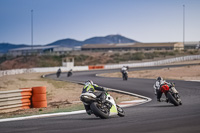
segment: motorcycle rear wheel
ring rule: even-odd
[[[128,80],[128,78],[127,74],[124,74],[123,76],[123,80]]]
[[[168,92],[167,95],[169,102],[175,105],[175,106],[179,106],[179,102],[172,96],[171,92]]]
[[[100,117],[102,119],[108,119],[109,117],[109,111],[108,111],[105,109],[101,107],[101,105],[96,102],[93,102],[90,106],[91,109],[95,115]]]

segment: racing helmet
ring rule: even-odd
[[[89,80],[85,82],[85,86],[92,85],[93,85],[93,81],[91,80]]]
[[[163,79],[163,78],[159,76],[156,80],[158,81],[162,81]]]

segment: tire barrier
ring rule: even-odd
[[[46,98],[46,94],[34,94],[32,97],[32,102],[37,102],[44,101],[48,100]]]
[[[43,87],[32,87],[32,95],[33,93],[32,98],[32,107],[35,108],[40,108],[47,107],[46,91],[46,87],[42,86]]]
[[[25,109],[30,108],[31,103],[32,89],[26,88],[28,89],[23,89],[8,91],[1,91],[0,94],[0,111],[1,113],[5,112],[16,111],[14,110]]]
[[[47,101],[40,101],[38,102],[32,102],[33,109],[34,108],[42,108],[47,107]]]
[[[42,86],[42,87],[23,88],[21,88],[18,90],[4,91],[0,91],[0,113],[3,113],[15,111],[21,109],[38,108],[48,107],[47,106],[46,91],[46,87]]]

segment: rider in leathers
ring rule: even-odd
[[[156,96],[157,94],[157,101],[161,102],[159,101],[162,101],[160,99],[162,96],[162,92],[160,91],[160,87],[163,85],[168,85],[170,87],[173,85],[170,83],[165,81],[165,79],[164,81],[162,77],[158,77],[156,80],[156,82],[153,87],[154,87],[154,92]],[[166,102],[168,102],[168,99],[166,99]]]
[[[123,78],[125,73],[126,73],[128,77],[128,71],[129,67],[127,66],[123,66],[121,69],[122,77]]]
[[[89,80],[85,82],[85,86],[83,88],[82,93],[90,92],[97,96],[97,98],[99,98],[102,103],[105,102],[106,96],[106,90],[104,88],[97,86],[99,85],[93,84],[93,81]],[[90,114],[92,113],[89,105],[86,105],[84,104],[86,111],[88,115],[92,115]],[[95,90],[98,90],[96,93]]]
[[[61,73],[62,72],[60,68],[59,68],[56,74],[57,76],[57,78],[59,78]]]

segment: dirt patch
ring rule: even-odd
[[[31,109],[19,110],[11,112],[4,113],[0,113],[0,118],[16,117],[21,116],[32,115],[48,113],[63,112],[84,109],[83,105],[79,98],[80,95],[82,91],[83,85],[81,85],[73,83],[68,82],[51,80],[52,79],[41,78],[41,75],[46,74],[48,73],[28,73],[30,74],[26,74],[12,75],[0,77],[0,91],[17,90],[20,88],[29,88],[39,86],[46,86],[47,92],[46,91],[47,97],[47,104],[48,102],[47,108],[36,109],[32,108]],[[139,98],[127,95],[111,92],[110,93],[114,98],[117,103],[124,101],[139,99]]]

